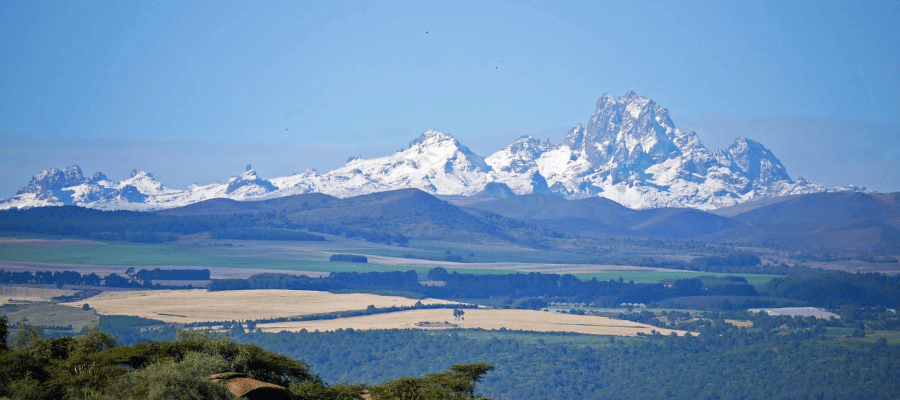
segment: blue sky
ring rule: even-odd
[[[697,133],[709,149],[723,148],[739,135],[760,141],[779,157],[792,175],[831,186],[854,184],[882,191],[900,191],[900,70],[900,1],[849,2],[809,1],[679,1],[387,2],[72,1],[0,1],[0,198],[11,195],[42,169],[79,164],[88,175],[99,170],[114,179],[122,179],[133,169],[149,170],[166,185],[177,188],[226,180],[252,163],[262,177],[282,176],[312,168],[324,172],[342,165],[351,156],[373,157],[391,154],[431,127],[449,133],[484,157],[528,133],[560,144],[567,129],[589,119],[597,99],[606,91],[619,97],[631,89],[669,109],[676,127]]]

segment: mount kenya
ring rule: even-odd
[[[535,193],[551,194],[571,199],[597,196],[607,198],[633,209],[683,207],[710,210],[754,200],[797,194],[833,191],[860,190],[854,187],[829,189],[801,178],[793,180],[777,157],[760,143],[741,137],[725,149],[709,151],[695,133],[677,130],[666,110],[650,99],[630,92],[619,98],[606,93],[597,101],[596,109],[586,125],[578,124],[567,133],[561,145],[527,136],[486,157],[475,154],[449,134],[433,130],[426,131],[405,149],[388,156],[371,159],[353,158],[340,168],[321,174],[312,169],[293,176],[263,179],[248,166],[247,171],[224,182],[172,190],[144,171],[133,171],[130,178],[114,183],[99,171],[87,178],[78,166],[42,171],[12,197],[0,201],[0,209],[71,205],[110,210],[115,209],[143,211],[178,207],[210,199],[259,200],[306,193],[323,193],[343,198],[397,189],[416,188],[435,195],[493,198]]]

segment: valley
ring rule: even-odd
[[[900,320],[892,310],[900,306],[900,284],[890,238],[812,251],[794,247],[783,236],[775,247],[754,238],[741,242],[713,238],[717,235],[747,226],[733,222],[747,213],[789,205],[774,201],[746,210],[715,213],[677,209],[625,210],[594,200],[561,200],[536,195],[468,202],[464,208],[414,189],[315,204],[305,195],[248,203],[213,200],[151,214],[66,207],[0,211],[0,313],[8,318],[11,338],[35,330],[44,337],[77,336],[86,327],[97,326],[123,346],[148,340],[172,340],[180,332],[211,332],[306,361],[329,383],[354,381],[369,384],[446,369],[448,365],[485,361],[497,366],[480,387],[497,399],[555,397],[596,397],[607,391],[593,384],[599,379],[628,398],[659,394],[666,381],[685,382],[670,392],[681,398],[702,389],[689,384],[701,375],[714,380],[707,365],[740,363],[753,353],[751,365],[782,365],[775,369],[723,370],[728,380],[745,377],[738,390],[767,397],[795,386],[783,378],[802,367],[811,377],[825,374],[848,356],[855,360],[850,368],[875,377],[887,376],[900,346]],[[793,209],[766,211],[772,225],[760,235],[822,233],[854,235],[857,215],[830,215],[830,222],[811,210],[847,200],[839,194],[827,194],[812,201],[798,197],[810,220]],[[845,393],[845,388],[863,389],[876,398],[897,388],[841,379],[822,382],[810,378],[802,390],[809,393]],[[812,307],[838,319],[769,315],[748,308]],[[868,213],[886,226],[894,226],[896,211],[881,196],[861,195],[889,205]],[[620,368],[628,368],[632,378],[654,384],[618,387]],[[807,364],[813,357],[823,358],[822,364]]]

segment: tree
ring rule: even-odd
[[[0,317],[0,351],[8,350],[7,340],[8,334],[8,321],[6,317]]]
[[[429,270],[427,276],[428,280],[435,281],[444,281],[448,278],[449,274],[446,269],[440,267],[436,267]]]
[[[373,399],[380,400],[446,399],[453,400],[484,399],[474,395],[475,386],[487,372],[495,368],[487,363],[453,364],[448,371],[442,373],[430,374],[420,378],[406,377],[395,379],[369,389]]]
[[[457,321],[461,319],[463,319],[463,315],[465,314],[464,310],[460,309],[454,309],[453,314],[455,318]]]
[[[18,349],[29,349],[35,344],[41,341],[43,336],[41,330],[38,328],[28,324],[22,324],[16,334],[12,339],[12,347]]]

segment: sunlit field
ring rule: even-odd
[[[356,310],[364,310],[371,305],[379,308],[412,306],[419,300],[397,297],[355,293],[347,294],[334,294],[326,292],[291,290],[250,290],[209,292],[205,290],[160,290],[154,291],[109,292],[80,301],[61,304],[80,308],[86,303],[101,315],[128,315],[176,323],[254,320]],[[422,304],[453,303],[441,300],[423,299]]]
[[[675,331],[638,323],[596,316],[564,314],[544,311],[523,310],[467,309],[462,319],[458,320],[454,318],[452,309],[433,309],[431,310],[414,310],[337,319],[261,324],[257,326],[267,332],[294,331],[334,331],[340,329],[371,330],[378,329],[421,329],[476,328],[491,330],[501,329],[523,331],[548,332],[566,332],[599,335],[635,336],[639,333],[651,335],[653,330],[667,336],[673,332],[679,335],[684,335],[685,331]]]

